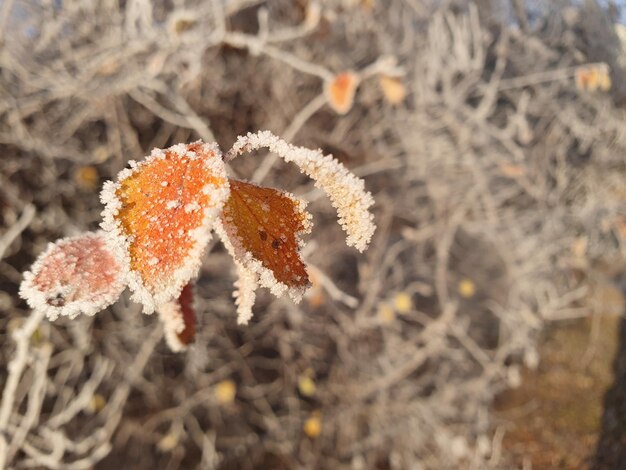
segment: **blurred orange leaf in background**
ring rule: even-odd
[[[406,87],[399,78],[382,75],[379,78],[379,83],[382,90],[385,98],[390,104],[395,105],[399,104],[405,99],[406,95]]]
[[[401,314],[405,314],[409,312],[413,307],[411,296],[406,292],[402,291],[397,293],[394,297],[393,302],[394,307],[397,312]]]
[[[357,74],[351,71],[346,71],[336,75],[330,82],[328,82],[325,89],[328,102],[333,110],[339,114],[346,114],[353,107],[355,93],[359,83],[359,78]]]
[[[382,323],[386,324],[390,324],[394,322],[396,318],[396,313],[394,309],[386,302],[380,302],[377,309],[377,314],[378,318]]]
[[[609,91],[612,86],[609,67],[605,64],[595,64],[595,65],[577,68],[575,74],[576,87],[580,90],[595,91],[599,89],[604,92]]]

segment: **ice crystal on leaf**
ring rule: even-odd
[[[124,269],[107,246],[102,232],[88,232],[78,236],[61,239],[54,243],[50,243],[47,248],[33,265],[31,271],[24,273],[24,279],[20,287],[20,294],[27,302],[31,308],[44,311],[49,319],[54,320],[60,315],[73,318],[81,313],[92,315],[116,301],[125,287],[122,278]]]
[[[225,162],[241,154],[265,147],[288,162],[293,162],[327,194],[338,213],[340,224],[347,234],[347,243],[361,251],[367,247],[375,228],[369,208],[374,203],[363,182],[332,157],[310,149],[293,146],[266,131],[239,138],[225,159],[216,145],[203,143],[179,144],[164,150],[156,149],[141,162],[129,162],[130,168],[120,171],[115,182],[106,182],[100,197],[104,205],[102,227],[104,231],[61,240],[50,246],[25,276],[20,292],[32,308],[43,309],[52,320],[61,315],[93,314],[115,301],[126,285],[132,292],[132,299],[142,304],[146,313],[157,311],[164,324],[166,340],[174,351],[183,350],[194,339],[196,324],[190,281],[198,275],[202,256],[210,238],[211,231],[215,230],[234,259],[238,274],[235,296],[239,323],[244,324],[251,318],[256,289],[260,286],[268,288],[277,296],[286,294],[298,302],[309,285],[309,277],[300,253],[303,244],[302,236],[310,232],[311,224],[305,203],[287,192],[226,178]],[[358,78],[348,76],[354,83],[343,84],[351,105]]]

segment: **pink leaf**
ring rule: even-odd
[[[31,271],[24,273],[24,280],[20,287],[20,294],[27,302],[31,308],[43,310],[52,321],[61,315],[73,318],[81,313],[92,315],[116,301],[125,286],[122,280],[124,269],[109,249],[104,239],[103,232],[88,232],[75,237],[61,239],[50,244],[33,265]]]

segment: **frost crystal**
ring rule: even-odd
[[[237,308],[238,317],[237,318],[237,323],[241,325],[247,325],[253,315],[252,308],[254,304],[256,296],[256,290],[258,287],[258,277],[255,272],[245,268],[240,263],[236,262],[237,271],[238,275],[238,279],[235,283],[236,289],[234,293],[235,301]]]
[[[165,340],[170,348],[173,352],[179,352],[185,349],[185,345],[178,339],[178,334],[184,330],[185,326],[180,305],[179,305],[178,300],[172,300],[157,307],[157,311],[160,319],[163,324]]]
[[[363,180],[354,175],[330,155],[324,156],[320,150],[314,150],[294,146],[277,137],[268,131],[262,131],[255,134],[249,133],[245,137],[240,137],[228,153],[228,160],[241,154],[262,148],[266,148],[275,153],[286,161],[295,163],[301,170],[315,181],[316,186],[323,190],[329,197],[333,206],[337,209],[340,224],[347,234],[347,244],[363,251],[368,245],[375,230],[373,215],[368,211],[374,202],[370,193],[365,190]]]
[[[75,237],[61,239],[54,243],[50,243],[28,272],[24,273],[24,279],[20,287],[20,296],[26,300],[30,307],[36,310],[43,310],[50,320],[54,320],[61,315],[73,318],[81,313],[92,315],[116,301],[124,288],[123,277],[124,269],[107,246],[102,231],[97,232],[88,232]]]
[[[216,224],[215,230],[227,250],[233,257],[237,269],[238,279],[235,283],[236,290],[233,295],[237,309],[238,318],[237,319],[238,324],[246,325],[253,316],[252,308],[254,304],[256,296],[255,290],[259,287],[258,278],[258,271],[265,269],[261,264],[242,248],[236,249],[231,242],[231,238],[228,235],[221,222],[219,220]],[[237,251],[243,252],[247,255],[247,265],[242,261],[238,261]],[[282,295],[283,290],[277,295]]]

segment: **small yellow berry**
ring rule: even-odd
[[[173,450],[177,446],[179,441],[179,437],[177,433],[173,432],[170,432],[161,438],[157,444],[157,448],[162,452],[169,452]]]
[[[318,411],[312,413],[310,417],[305,421],[303,429],[306,435],[311,438],[317,438],[321,434],[322,428],[322,424],[320,414]]]
[[[97,188],[98,184],[99,177],[98,172],[96,168],[92,166],[84,166],[77,169],[74,174],[74,179],[77,185],[83,189],[88,190],[93,190]]]
[[[237,388],[235,383],[231,380],[224,380],[215,385],[215,397],[219,404],[223,405],[227,405],[233,403],[236,395]]]
[[[393,304],[396,311],[401,314],[405,314],[409,312],[412,308],[412,302],[411,298],[409,294],[405,292],[398,292],[394,298]]]
[[[104,396],[100,394],[94,394],[88,404],[86,411],[93,414],[100,412],[106,405],[106,400]]]
[[[302,395],[306,397],[310,397],[314,395],[316,391],[316,385],[313,379],[308,375],[301,375],[298,382],[298,387],[299,391]]]
[[[473,281],[469,279],[462,279],[458,285],[458,291],[461,296],[465,298],[470,298],[474,296],[476,291],[476,287]]]

